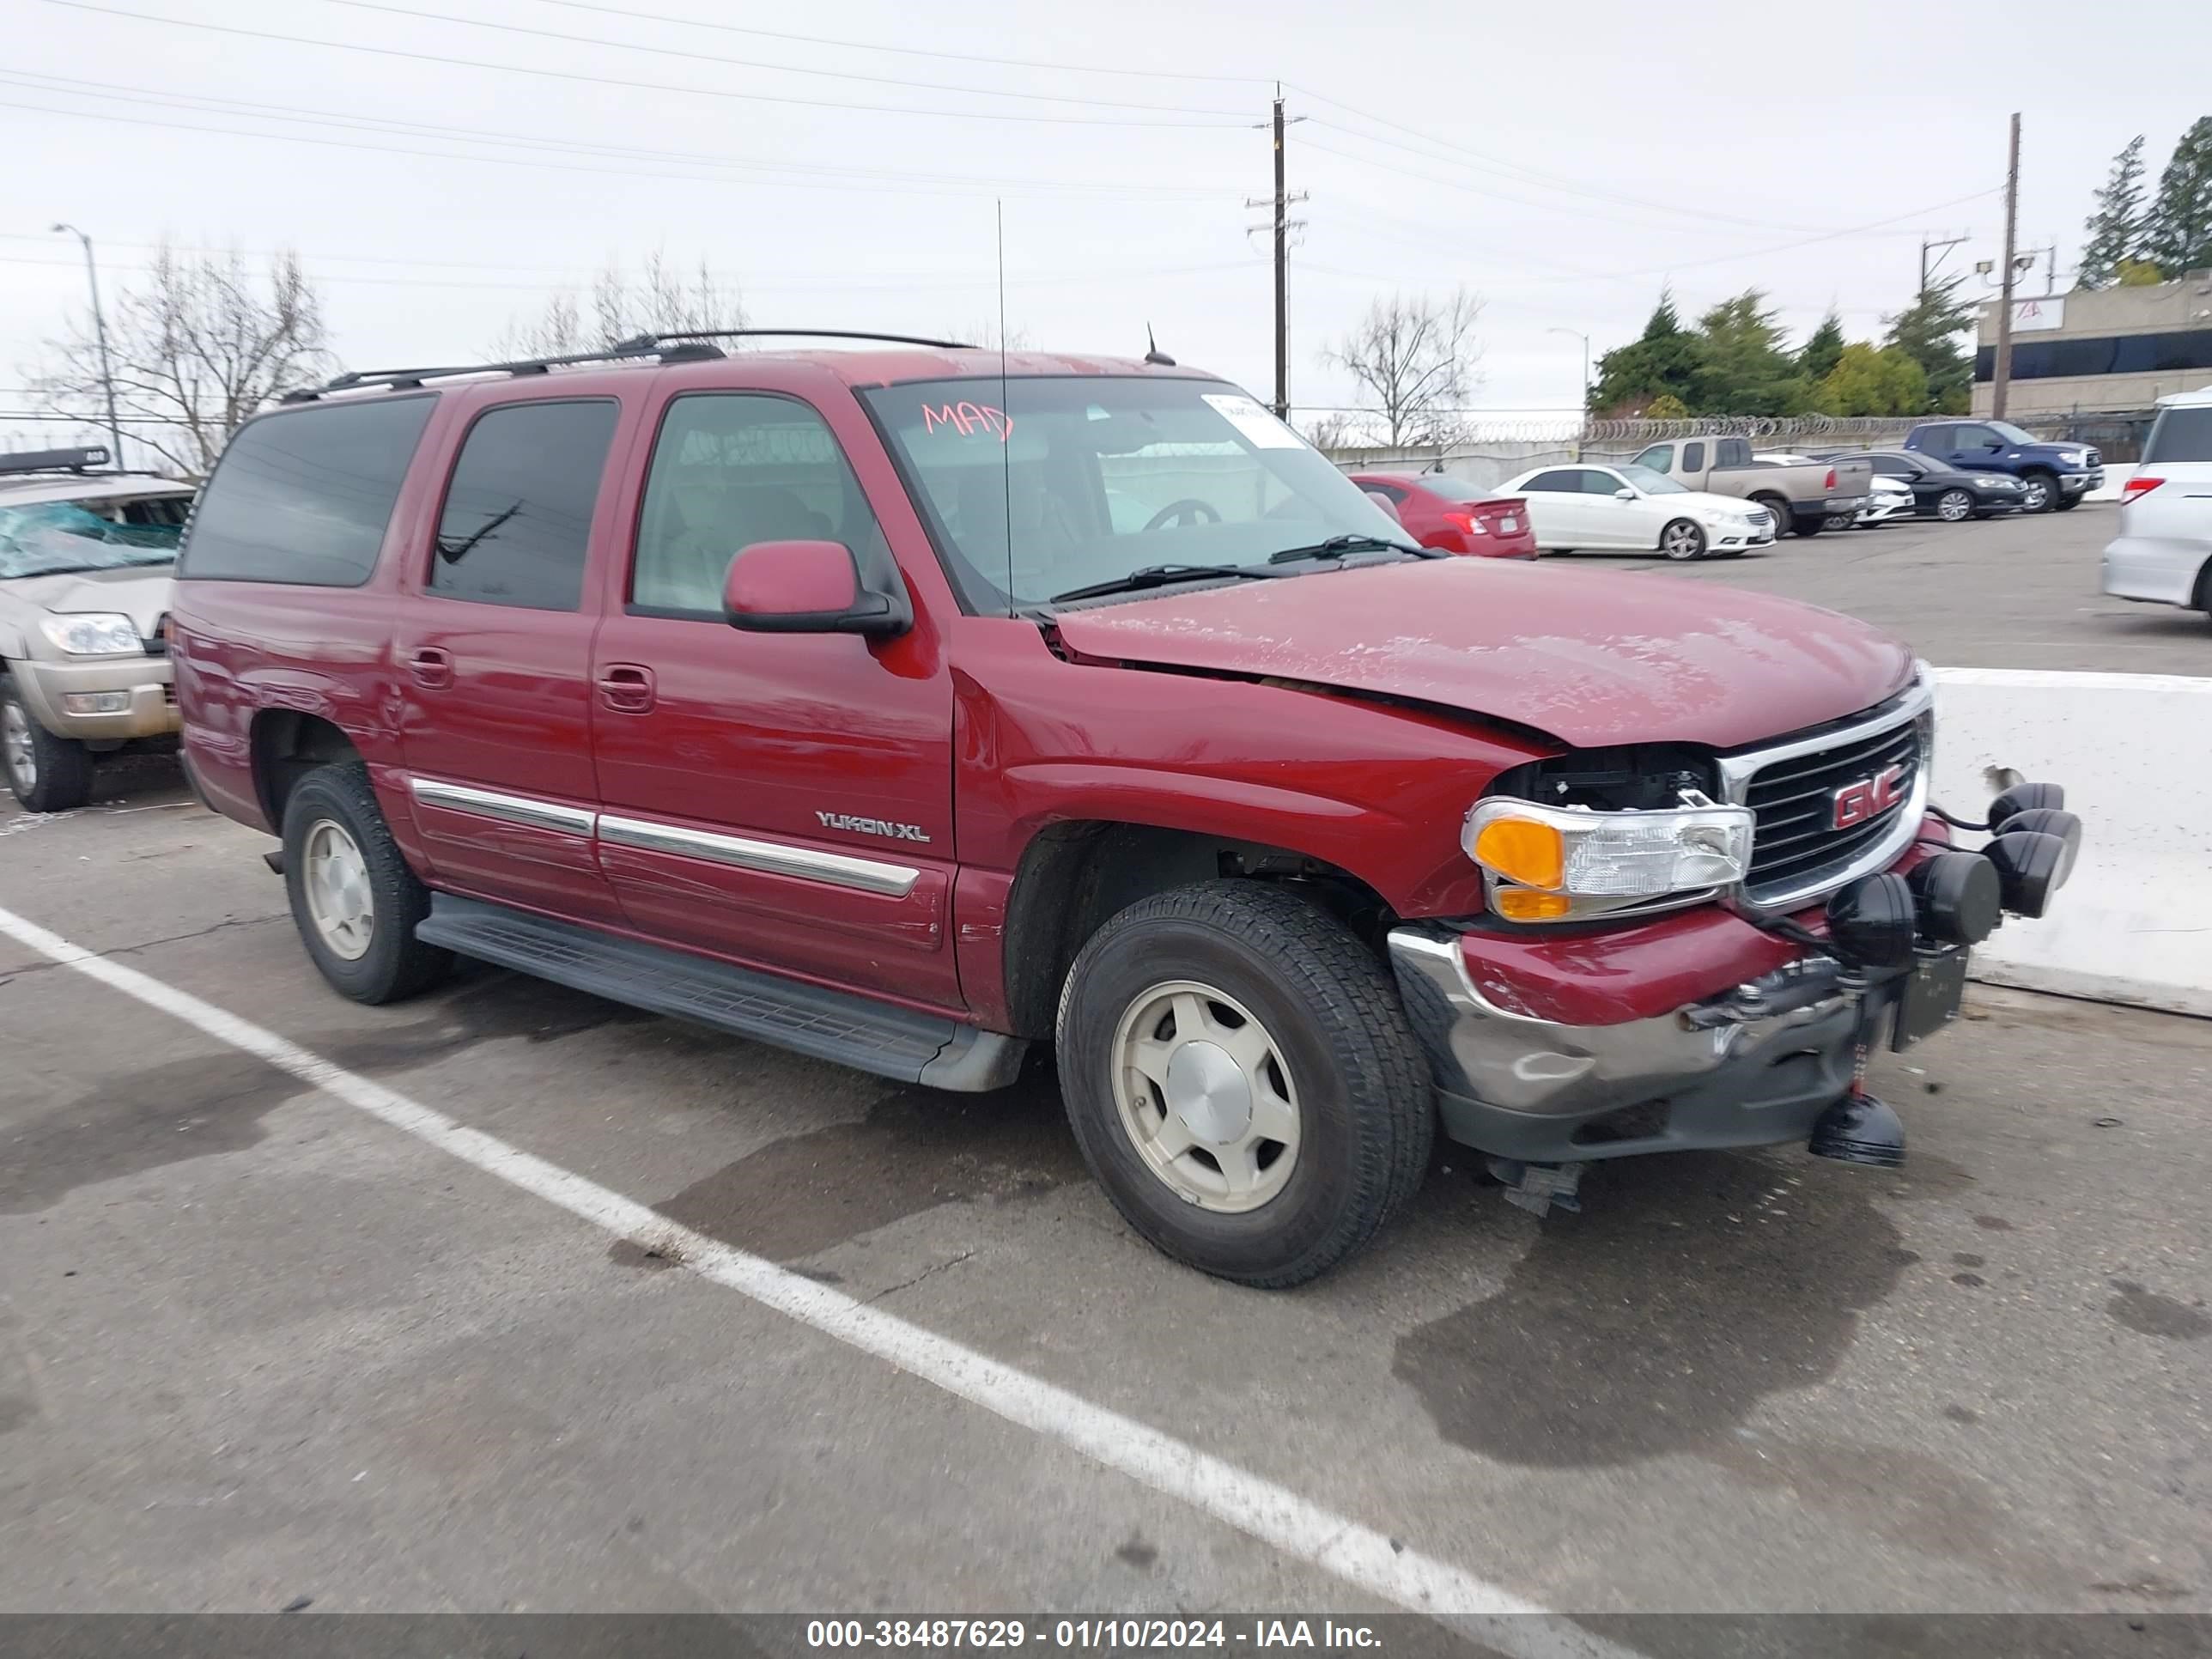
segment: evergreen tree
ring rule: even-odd
[[[1762,305],[1765,295],[1755,288],[1712,307],[1700,319],[1697,336],[1702,361],[1693,379],[1692,410],[1698,414],[1780,416],[1803,412],[1810,404],[1810,390],[1793,357],[1784,350],[1775,313]]]
[[[2087,234],[2079,264],[2077,287],[2095,290],[2113,283],[2121,263],[2138,254],[2146,228],[2146,212],[2142,135],[2137,135],[2116,155],[2110,179],[2094,195],[2096,207],[2084,225]]]
[[[1596,367],[1596,383],[1591,391],[1589,403],[1593,414],[1607,415],[1643,410],[1656,399],[1667,395],[1687,404],[1699,360],[1698,338],[1684,329],[1670,294],[1664,290],[1640,337],[1600,356]]]
[[[1832,310],[1800,349],[1797,358],[1799,370],[1808,380],[1817,382],[1824,380],[1834,370],[1844,352],[1845,343],[1839,315]]]
[[[1975,308],[1972,302],[1957,296],[1961,277],[1925,288],[1911,306],[1886,320],[1888,331],[1886,344],[1899,349],[1919,365],[1927,382],[1925,413],[1965,414],[1970,406],[1972,377],[1972,356],[1959,343],[1959,336],[1973,327]]]
[[[2162,267],[2169,278],[2177,278],[2187,271],[2212,268],[2212,116],[2199,118],[2181,137],[2162,175],[2142,256]]]

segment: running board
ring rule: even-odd
[[[480,901],[434,894],[432,912],[416,929],[422,941],[628,1005],[898,1080],[963,1092],[991,1091],[1015,1081],[1027,1041],[843,992],[813,986]]]

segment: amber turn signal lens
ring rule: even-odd
[[[1542,921],[1559,918],[1570,914],[1571,901],[1566,895],[1540,891],[1528,888],[1501,887],[1493,894],[1492,903],[1498,915],[1513,921]]]
[[[1549,824],[1527,818],[1501,817],[1485,825],[1478,835],[1474,852],[1477,862],[1506,878],[1530,888],[1557,889],[1565,884],[1565,842],[1559,831]]]

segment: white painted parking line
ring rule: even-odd
[[[100,957],[11,912],[0,908],[0,932],[28,949],[153,1007],[493,1176],[560,1207],[616,1237],[645,1244],[703,1277],[1084,1455],[1360,1589],[1413,1612],[1432,1614],[1500,1652],[1531,1659],[1632,1659],[1633,1653],[1461,1568],[1421,1553],[1277,1484],[1097,1404],[774,1264],[675,1223],[639,1203],[354,1073],[275,1034],[137,970]]]

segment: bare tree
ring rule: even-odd
[[[125,288],[108,308],[108,337],[118,411],[130,436],[185,477],[205,477],[234,428],[289,391],[321,380],[335,370],[319,297],[294,252],[280,251],[258,276],[240,252],[200,257],[181,255],[163,244],[140,280]],[[36,395],[47,410],[92,422],[105,404],[100,355],[88,317],[73,325],[65,338],[47,341],[48,366],[32,374]]]
[[[1350,373],[1360,391],[1362,409],[1372,410],[1389,447],[1448,441],[1462,423],[1456,411],[1479,378],[1475,330],[1481,302],[1462,287],[1440,302],[1421,295],[1375,300],[1358,328],[1322,355],[1324,362]]]
[[[1342,411],[1331,411],[1321,415],[1307,424],[1304,434],[1314,447],[1325,453],[1352,445],[1356,435],[1355,424],[1347,414]]]
[[[1027,329],[1015,324],[1002,331],[997,319],[986,318],[964,325],[935,331],[940,338],[956,341],[991,350],[1004,349],[1009,352],[1028,350],[1034,343]]]
[[[738,286],[702,258],[695,272],[684,273],[658,251],[647,256],[635,279],[612,261],[599,271],[592,285],[588,322],[573,291],[554,294],[538,317],[515,321],[495,343],[492,352],[502,360],[563,356],[606,349],[642,334],[741,328],[748,319]]]

